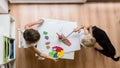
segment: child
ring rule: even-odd
[[[80,38],[81,45],[84,47],[93,47],[95,45],[96,41],[94,37],[92,36],[91,27],[90,29],[90,33],[85,26],[81,25],[82,26],[79,26],[72,31],[74,32],[78,32],[78,30],[81,37]]]
[[[33,22],[26,25],[25,26],[25,30],[23,34],[23,36],[25,40],[27,47],[28,48],[35,52],[36,53],[40,56],[46,58],[54,60],[55,62],[58,61],[54,58],[50,57],[47,55],[41,52],[36,48],[35,47],[35,46],[39,40],[40,38],[40,33],[36,30],[32,28],[32,26],[37,25],[43,25],[41,24],[45,21],[43,19],[39,19],[38,21]]]

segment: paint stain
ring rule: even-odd
[[[47,45],[51,44],[50,43],[49,41],[44,43]]]
[[[50,49],[50,46],[48,45],[45,47],[48,49]]]
[[[49,38],[49,36],[45,36],[45,39],[48,40]]]
[[[46,35],[49,33],[47,31],[43,31],[43,34]]]

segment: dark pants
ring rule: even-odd
[[[119,56],[118,58],[114,58],[115,54],[116,54],[115,49],[111,42],[109,38],[105,32],[105,31],[95,26],[93,26],[92,29],[93,36],[94,36],[97,42],[103,49],[104,50],[97,49],[97,48],[95,49],[104,55],[108,57],[111,57],[113,60],[118,61],[119,60]]]

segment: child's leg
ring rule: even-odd
[[[99,48],[95,48],[96,51],[98,51],[104,55],[108,57],[110,57],[109,52],[108,54],[105,50],[97,49]]]

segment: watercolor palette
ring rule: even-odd
[[[52,46],[52,52],[49,52],[49,56],[50,56],[54,58],[61,58],[64,54],[64,52],[63,48],[62,48],[58,46],[54,46],[53,48]]]

